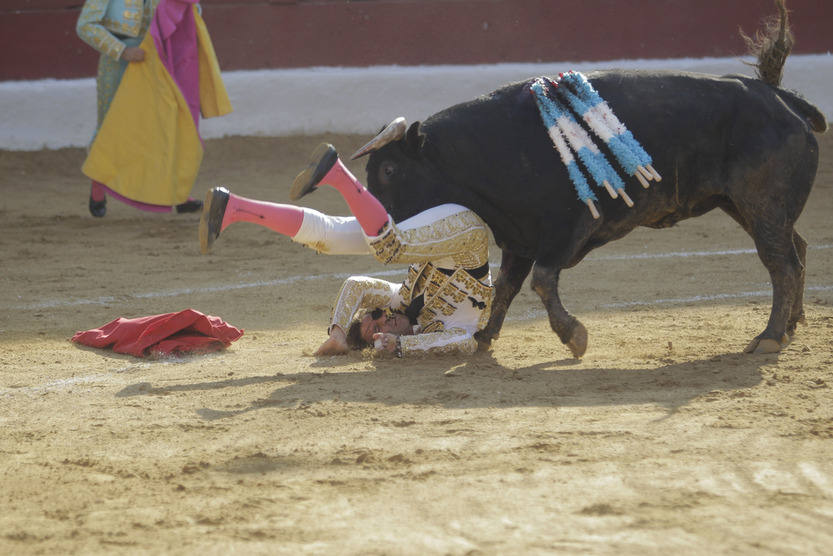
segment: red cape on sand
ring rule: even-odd
[[[118,318],[100,328],[77,332],[70,340],[83,345],[98,348],[107,348],[112,346],[114,352],[143,357],[149,355],[163,355],[212,352],[225,348],[243,335],[243,331],[228,324],[218,317],[205,315],[193,309],[188,309],[175,313],[170,313],[130,319]]]

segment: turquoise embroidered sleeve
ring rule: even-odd
[[[83,7],[76,26],[77,35],[86,43],[99,52],[115,60],[119,60],[126,45],[106,29],[101,23],[103,19],[110,0],[87,0]]]

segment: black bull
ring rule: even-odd
[[[508,85],[489,94],[442,111],[409,127],[405,136],[373,152],[367,162],[368,186],[397,222],[442,203],[458,203],[475,211],[488,223],[503,254],[490,321],[477,336],[483,346],[497,338],[509,305],[532,269],[532,288],[539,294],[547,310],[551,327],[577,358],[586,351],[587,333],[583,325],[564,308],[558,294],[559,273],[581,261],[591,250],[627,234],[637,226],[663,228],[719,207],[737,221],[753,239],[760,259],[770,273],[773,290],[771,314],[766,329],[749,344],[747,351],[777,351],[786,344],[803,316],[804,267],[807,242],[793,229],[811,190],[818,163],[818,144],[811,131],[825,131],[827,122],[816,108],[792,93],[743,75],[720,77],[693,74],[610,71],[587,74],[587,78],[652,157],[654,167],[665,179],[644,190],[634,178],[627,178],[627,189],[635,204],[632,209],[601,191],[597,205],[602,215],[596,220],[577,198],[566,171],[542,123],[527,81]]]

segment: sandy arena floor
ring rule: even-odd
[[[641,230],[594,253],[562,277],[562,299],[590,330],[590,344],[585,358],[575,361],[550,330],[538,297],[525,285],[492,352],[464,359],[313,358],[310,354],[324,338],[331,303],[345,275],[389,271],[370,258],[326,257],[254,225],[240,224],[225,231],[209,257],[199,255],[196,215],[146,215],[112,201],[104,220],[88,215],[82,149],[0,154],[0,554],[127,553],[505,554],[526,553],[654,554],[687,553],[822,554],[833,545],[833,132],[822,136],[822,167],[798,228],[809,242],[805,324],[781,355],[742,355],[745,344],[765,327],[771,288],[748,235],[719,210],[666,231]],[[147,361],[76,346],[67,340],[74,333],[115,319],[190,308],[217,315],[247,332],[222,354]],[[221,183],[244,195],[286,203],[290,181],[321,136],[285,139],[239,138],[209,141],[195,194]],[[308,198],[309,206],[343,215],[347,212],[336,192],[323,190]],[[367,137],[328,136],[341,151],[350,151]]]

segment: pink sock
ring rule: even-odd
[[[352,174],[343,164],[339,158],[320,183],[332,186],[337,189],[347,203],[351,211],[358,221],[367,236],[374,237],[378,235],[383,227],[388,221],[388,214],[383,206]]]
[[[269,228],[278,233],[291,237],[296,235],[303,221],[304,213],[301,208],[294,206],[253,200],[232,194],[230,194],[221,226],[221,231],[234,222],[249,222]]]
[[[105,200],[106,196],[104,187],[99,182],[93,181],[91,183],[91,190],[90,194],[93,201],[98,202]]]

